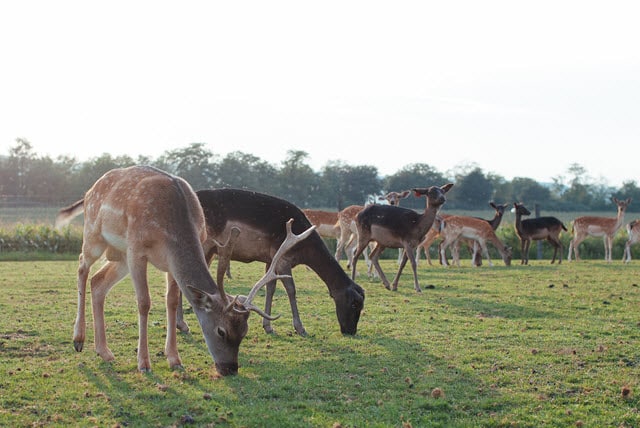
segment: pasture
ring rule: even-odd
[[[607,263],[597,260],[550,265],[547,260],[531,260],[529,267],[520,265],[471,268],[468,258],[460,268],[420,265],[418,271],[423,294],[413,291],[410,269],[404,271],[398,292],[386,291],[379,281],[366,279],[362,261],[358,281],[368,293],[356,337],[340,335],[333,303],[324,284],[304,266],[295,269],[301,318],[310,336],[294,335],[288,302],[282,286],[278,287],[273,311],[283,316],[273,324],[278,334],[265,335],[258,315],[251,315],[249,333],[241,346],[239,376],[218,378],[193,312],[185,313],[193,333],[177,337],[185,370],[170,371],[163,355],[165,324],[163,276],[151,267],[149,274],[153,303],[148,326],[153,373],[141,374],[136,371],[137,311],[129,277],[111,291],[106,303],[107,338],[117,361],[106,364],[93,353],[93,332],[90,324],[84,352],[74,352],[71,338],[76,309],[76,261],[0,262],[0,426],[270,426],[287,427],[560,426],[638,426],[640,422],[640,261]],[[232,263],[234,278],[225,283],[229,293],[244,293],[263,272],[263,265]],[[396,260],[382,260],[384,272],[396,271]],[[87,322],[92,322],[90,303]],[[262,305],[262,293],[255,302]]]

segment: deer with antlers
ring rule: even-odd
[[[91,267],[104,253],[107,261],[91,278],[91,298],[94,320],[95,350],[104,361],[114,361],[114,355],[107,345],[104,312],[105,298],[112,287],[130,272],[136,293],[139,323],[138,370],[146,372],[151,369],[147,337],[147,323],[151,303],[147,274],[148,262],[167,274],[166,308],[167,312],[167,331],[165,351],[170,367],[180,367],[182,363],[177,348],[176,331],[177,321],[176,316],[180,293],[184,294],[192,306],[200,324],[208,349],[214,360],[217,371],[222,375],[236,374],[238,370],[238,357],[239,345],[247,332],[250,311],[255,311],[265,317],[270,317],[250,302],[257,290],[278,276],[271,270],[255,284],[249,297],[231,298],[211,277],[205,259],[202,244],[207,239],[204,215],[197,197],[187,182],[182,179],[152,167],[135,166],[108,171],[87,191],[83,199],[60,211],[56,219],[56,227],[62,227],[81,212],[85,212],[82,251],[79,257],[78,280],[78,304],[73,338],[75,351],[82,351],[85,340],[85,308],[86,286]],[[294,236],[281,248],[280,257],[291,247],[313,231],[309,230],[298,236]]]
[[[256,192],[236,189],[214,189],[195,192],[204,211],[208,239],[203,244],[207,264],[217,252],[220,257],[218,241],[229,235],[234,227],[242,229],[242,235],[225,258],[246,263],[257,261],[265,263],[268,269],[275,270],[284,285],[289,301],[292,313],[294,330],[301,335],[307,334],[301,321],[297,305],[295,283],[291,275],[292,268],[302,263],[311,268],[325,283],[334,302],[340,329],[343,334],[356,335],[359,318],[364,304],[364,290],[347,276],[344,270],[332,256],[319,234],[314,231],[279,260],[274,256],[286,237],[284,222],[288,219],[294,219],[293,229],[296,233],[312,226],[302,211],[293,204],[282,199]],[[276,285],[276,277],[266,284],[265,314],[270,314]],[[226,268],[226,263],[223,259],[217,266],[217,277],[221,279]],[[269,318],[265,317],[263,323],[264,332],[272,333],[273,329]],[[183,330],[189,328],[183,323],[181,307],[178,311],[179,325]]]
[[[418,214],[414,210],[388,205],[371,205],[362,210],[356,217],[357,235],[357,244],[352,263],[352,279],[355,278],[357,261],[359,257],[371,241],[375,241],[375,246],[370,255],[371,261],[386,289],[397,290],[399,278],[404,267],[409,259],[412,267],[414,279],[414,289],[418,292],[422,292],[418,282],[415,255],[416,248],[424,238],[431,226],[439,209],[446,201],[445,194],[454,186],[451,182],[440,187],[418,188],[412,189],[416,197],[426,196],[426,208],[423,214]],[[404,254],[397,273],[391,286],[379,264],[379,256],[385,248],[404,248]]]
[[[578,248],[579,244],[585,240],[588,236],[599,237],[603,237],[605,252],[605,261],[612,262],[612,251],[613,239],[615,235],[624,222],[624,215],[627,208],[631,202],[631,197],[624,200],[619,200],[615,197],[610,198],[617,205],[617,216],[613,218],[608,217],[584,216],[576,218],[573,222],[573,238],[570,242],[568,257],[568,261],[571,261],[572,251],[575,255],[576,262],[580,260]]]
[[[529,260],[528,256],[531,242],[537,240],[547,240],[554,248],[554,254],[551,263],[554,263],[557,256],[559,265],[562,261],[563,246],[560,237],[562,230],[567,231],[567,229],[561,221],[555,217],[549,216],[526,219],[522,220],[522,216],[527,216],[532,213],[521,203],[514,203],[515,219],[515,230],[521,242],[521,264],[527,265]]]

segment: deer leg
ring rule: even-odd
[[[73,334],[74,349],[78,352],[82,351],[86,335],[85,308],[86,286],[91,264],[87,262],[82,252],[79,257],[79,261],[77,287],[78,291],[77,310],[77,314],[74,326],[74,336]]]
[[[454,264],[458,267],[460,267],[459,243],[459,240],[455,240],[451,246],[452,264]]]
[[[612,248],[612,243],[613,239],[611,236],[605,235],[603,239],[604,239],[605,253],[605,261],[610,262],[612,261],[612,254],[611,256]]]
[[[531,240],[527,238],[522,240],[521,250],[522,254],[522,258],[521,263],[523,265],[528,265],[529,257],[528,258]]]
[[[404,255],[400,261],[399,270],[398,268],[397,274],[396,274],[392,283],[392,289],[393,291],[397,291],[399,279],[408,259],[406,252],[402,254]],[[422,290],[418,290],[416,291],[420,291]],[[417,281],[416,284],[417,286]]]
[[[404,256],[402,262],[402,268],[406,263],[408,258],[410,262],[412,268],[414,279],[414,288],[416,292],[422,292],[422,291],[419,285],[417,273],[417,263],[413,255],[414,254],[413,249],[408,246],[404,248]],[[397,290],[397,281],[395,281],[395,286]],[[399,278],[400,271],[399,269],[398,274]]]
[[[492,267],[493,265],[492,261],[491,261],[488,249],[485,241],[481,239],[477,241],[480,246],[482,250],[483,255],[487,260],[488,265]]]
[[[271,314],[273,299],[275,293],[276,287],[276,281],[275,279],[266,283],[265,292],[265,311],[267,314]],[[275,332],[273,328],[269,319],[263,317],[263,327],[264,331],[268,334],[274,334]],[[267,271],[269,265],[267,265]]]
[[[94,321],[94,336],[96,353],[105,361],[114,361],[114,355],[108,347],[106,338],[104,312],[104,303],[107,295],[111,288],[118,282],[125,277],[128,272],[127,264],[123,261],[119,262],[107,262],[91,279],[91,297]]]
[[[135,290],[138,308],[138,313],[139,335],[137,356],[138,364],[138,370],[141,372],[151,372],[151,366],[148,345],[148,316],[151,305],[151,301],[147,279],[147,268],[146,259],[134,256],[135,251],[131,251],[128,255],[128,264],[130,267],[131,275]]]
[[[380,243],[376,243],[374,248],[370,255],[370,259],[374,267],[378,274],[386,289],[391,290],[391,287],[389,282],[381,268],[379,261],[379,257],[385,247],[381,247]]]
[[[350,261],[352,273],[351,278],[353,280],[355,280],[357,274],[356,269],[357,262],[359,257],[368,245],[368,242],[362,244],[359,238],[356,246],[353,250],[352,258]]]
[[[293,322],[293,326],[296,332],[301,336],[306,336],[307,333],[301,321],[297,305],[296,292],[295,284],[292,278],[281,279],[287,293],[292,313]],[[284,275],[291,275],[292,273],[290,268],[278,273]],[[269,314],[272,312],[268,312]]]
[[[178,306],[181,302],[182,298],[178,284],[171,274],[167,273],[166,276],[166,308],[167,322],[165,348],[165,352],[170,368],[182,368],[182,363],[177,348],[177,336],[176,332],[177,328],[177,312]]]

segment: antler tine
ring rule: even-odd
[[[293,234],[291,227],[293,220],[292,218],[287,221],[286,226],[287,236],[273,257],[269,268],[265,274],[252,288],[244,302],[245,307],[250,305],[257,292],[264,286],[271,281],[278,279],[290,278],[290,275],[279,275],[275,274],[275,270],[280,258],[290,249],[295,245],[309,236],[315,229],[315,224],[300,234],[298,235]]]
[[[234,247],[238,237],[241,232],[239,228],[233,227],[226,242],[223,244],[215,240],[214,241],[217,248],[218,259],[217,276],[217,283],[221,297],[224,299],[228,298],[224,290],[224,274],[229,266]]]

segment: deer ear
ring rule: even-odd
[[[453,183],[448,183],[444,185],[441,188],[445,193],[449,191],[454,185]]]
[[[489,203],[489,204],[492,208],[497,209],[497,208],[496,204],[492,201],[490,202]]]
[[[214,295],[208,293],[204,291],[190,285],[187,285],[187,289],[188,289],[192,297],[192,302],[189,302],[199,309],[209,312],[214,309]]]

